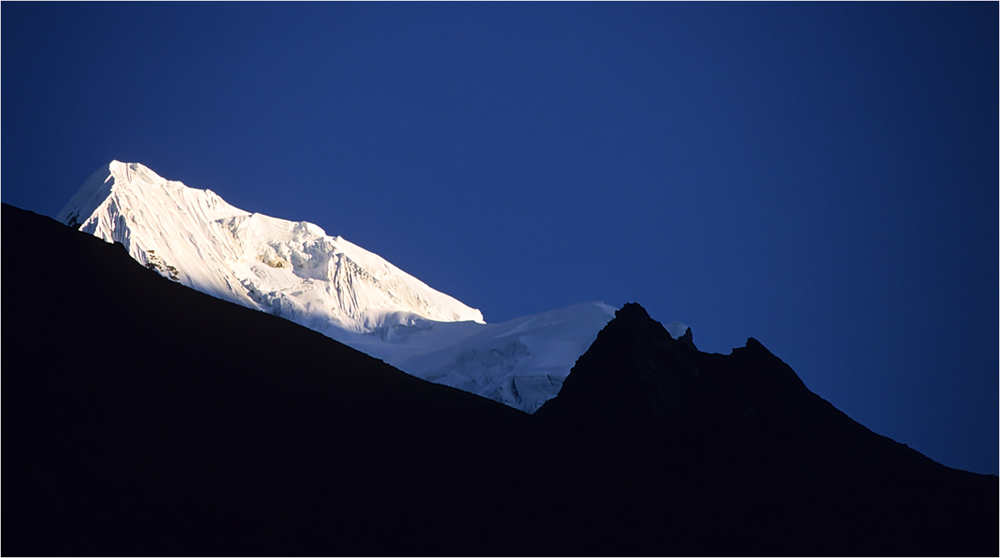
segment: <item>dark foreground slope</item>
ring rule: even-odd
[[[834,554],[997,554],[998,478],[948,469],[855,423],[806,389],[788,367],[753,340],[730,356],[705,354],[673,339],[636,304],[623,308],[579,361],[560,396],[531,416],[453,389],[425,383],[295,324],[229,304],[176,285],[133,262],[124,251],[47,219],[4,205],[2,217],[6,272],[3,278],[3,554],[8,555],[71,554],[411,555]]]
[[[51,220],[4,205],[2,217],[4,258],[2,330],[3,417],[3,554],[95,554],[162,555],[407,554],[411,552],[464,551],[488,533],[454,533],[450,525],[468,526],[470,508],[496,516],[497,500],[477,493],[506,471],[494,466],[502,455],[504,466],[525,467],[505,448],[516,444],[528,415],[455,389],[426,383],[296,324],[209,297],[172,282],[136,264],[120,245],[110,245]]]

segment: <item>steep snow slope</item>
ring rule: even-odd
[[[94,173],[56,218],[106,241],[122,243],[134,259],[165,276],[197,290],[294,321],[383,360],[415,376],[468,391],[531,412],[556,395],[577,358],[587,350],[601,328],[614,316],[614,309],[602,303],[584,304],[493,325],[484,324],[481,312],[435,290],[381,258],[341,238],[328,236],[317,225],[274,218],[233,207],[209,190],[199,190],[163,178],[141,164],[113,162]]]
[[[234,208],[211,191],[189,188],[179,182],[165,180],[143,165],[114,162],[94,174],[56,218],[110,242],[121,242],[137,261],[202,292],[285,317],[322,332],[329,326],[365,334],[422,318],[441,321],[482,320],[481,312],[433,289],[375,255],[339,237],[328,237],[321,228],[310,223],[286,221]]]

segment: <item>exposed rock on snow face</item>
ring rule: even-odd
[[[210,190],[199,190],[163,178],[141,164],[115,161],[93,173],[56,219],[109,242],[120,242],[139,263],[187,286],[216,297],[286,318],[381,359],[415,376],[468,391],[531,412],[556,395],[577,358],[587,350],[601,328],[614,316],[614,309],[602,303],[590,303],[486,326],[481,312],[435,290],[376,255],[310,223],[287,221],[233,207]]]

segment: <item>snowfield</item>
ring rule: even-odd
[[[614,308],[596,301],[495,324],[486,324],[480,311],[430,287],[376,255],[310,223],[287,221],[235,208],[210,190],[199,190],[163,178],[141,164],[114,161],[93,174],[57,216],[58,220],[107,241],[122,243],[135,260],[166,277],[204,293],[291,320],[384,361],[414,376],[474,393],[531,413],[558,393],[571,368],[614,315]]]

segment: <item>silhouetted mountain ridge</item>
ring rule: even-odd
[[[672,337],[636,303],[622,308],[577,363],[559,395],[532,416],[452,388],[427,383],[291,322],[230,304],[172,283],[134,262],[124,250],[39,216],[3,205],[6,262],[4,331],[5,555],[228,554],[261,555],[704,555],[708,554],[981,555],[997,553],[998,477],[952,470],[861,426],[808,390],[791,369],[754,339],[729,355],[708,354]],[[43,271],[26,265],[41,244],[59,261]]]
[[[536,413],[576,436],[579,452],[590,452],[593,460],[629,461],[635,483],[632,494],[644,494],[641,508],[668,501],[685,503],[663,513],[663,523],[682,525],[681,534],[705,533],[703,544],[683,547],[683,553],[752,554],[889,554],[918,555],[991,554],[996,552],[997,478],[948,468],[911,449],[866,429],[808,390],[792,370],[753,338],[729,355],[703,353],[672,337],[637,304],[627,304],[599,335],[591,349],[579,359],[559,396]],[[728,536],[710,536],[708,525],[725,526]]]

